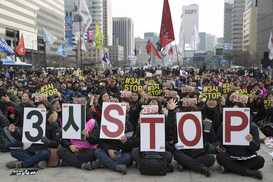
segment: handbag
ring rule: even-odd
[[[56,148],[51,148],[47,147],[47,151],[48,149],[51,153],[50,152],[50,156],[47,163],[47,167],[55,167],[59,165],[59,162],[60,158],[57,152],[57,150],[61,148],[61,145],[60,145]]]
[[[141,174],[144,175],[166,175],[167,169],[167,160],[166,153],[164,152],[156,152],[150,151],[148,152],[142,152],[141,154],[140,169],[139,169]]]

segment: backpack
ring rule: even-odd
[[[148,152],[142,152],[141,155],[140,167],[139,169],[141,174],[144,175],[166,175],[167,169],[167,160],[166,153],[164,152],[156,152],[150,151]]]

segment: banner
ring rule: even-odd
[[[137,56],[133,55],[128,55],[128,60],[131,61],[137,61],[138,60]]]
[[[195,98],[187,98],[185,99],[181,99],[182,103],[182,107],[193,106],[193,105],[197,105],[197,99]]]
[[[148,85],[147,87],[148,93],[150,96],[162,96],[163,90],[161,89],[163,89],[161,84],[156,84],[152,85]]]
[[[85,129],[86,121],[86,109],[85,105],[73,104],[62,104],[62,138],[65,139],[77,139],[84,140],[85,138],[86,137],[82,134],[82,130]]]
[[[0,52],[2,52],[12,55],[14,55],[14,52],[11,48],[0,35]]]
[[[102,111],[101,122],[100,135],[100,139],[118,139],[118,140],[123,136],[125,131],[126,115],[126,104],[124,103],[111,103],[103,102]]]
[[[25,143],[37,143],[42,144],[41,139],[42,136],[45,136],[46,126],[46,109],[42,108],[29,108],[25,107],[24,109],[23,124],[23,131],[22,142]]]
[[[67,51],[72,51],[73,47],[72,38],[72,17],[65,17],[65,47]]]
[[[222,94],[222,88],[217,86],[203,86],[203,97],[207,99],[218,99]]]
[[[48,84],[44,86],[42,86],[40,90],[41,94],[46,94],[47,97],[52,96],[58,91],[57,86],[56,84]]]
[[[152,151],[165,152],[165,119],[164,115],[140,115],[141,122],[140,129],[140,151]]]
[[[93,31],[94,30],[90,29],[88,31],[88,37],[89,41],[93,41]]]
[[[125,90],[130,91],[139,91],[143,89],[144,81],[144,79],[134,78],[126,77],[125,80]]]
[[[177,113],[177,129],[178,143],[175,145],[180,149],[199,149],[203,148],[203,138],[202,121],[201,112],[179,112],[181,113]]]
[[[223,108],[223,145],[232,145],[249,146],[249,141],[247,141],[245,137],[250,133],[250,109],[248,108]]]

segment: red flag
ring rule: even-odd
[[[25,48],[23,34],[21,34],[21,38],[18,44],[16,51],[19,55],[25,55]]]
[[[163,10],[161,26],[160,35],[160,43],[161,47],[163,47],[168,44],[175,40],[173,29],[173,27],[171,15],[170,9],[169,5],[168,0],[164,0]]]
[[[173,55],[173,48],[171,47],[168,51],[168,55]]]
[[[161,55],[158,53],[157,48],[156,50],[152,43],[150,43],[147,48],[147,53],[150,54],[152,52],[154,52],[152,53],[160,59],[162,59]]]

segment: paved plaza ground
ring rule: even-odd
[[[119,182],[123,181],[128,182],[132,181],[139,182],[174,182],[178,181],[183,182],[200,182],[204,181],[215,182],[220,182],[224,181],[231,182],[242,182],[261,181],[249,177],[245,177],[230,173],[221,174],[219,165],[216,162],[212,169],[212,175],[208,178],[201,174],[188,170],[182,171],[184,172],[179,172],[177,168],[177,163],[174,161],[172,162],[175,167],[175,171],[173,173],[169,173],[165,176],[145,176],[140,174],[135,165],[129,167],[126,176],[120,173],[114,172],[109,169],[99,169],[88,171],[79,169],[72,167],[59,167],[51,168],[39,169],[36,175],[30,176],[9,176],[15,169],[9,169],[5,167],[5,163],[11,160],[14,160],[9,153],[0,153],[0,182],[27,182],[31,181],[44,182],[55,182],[59,181],[72,182],[102,182],[104,181]],[[260,171],[262,171],[264,176],[263,181],[269,182],[273,182],[273,163],[271,158],[268,154],[268,152],[272,152],[273,150],[267,148],[261,143],[261,148],[258,154],[263,156],[266,162],[264,168]]]

